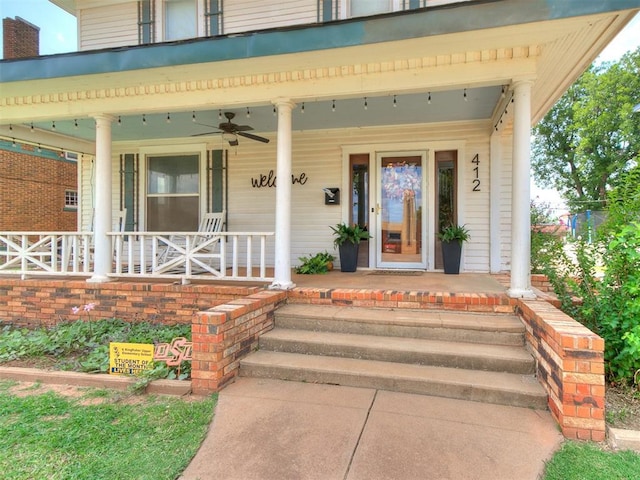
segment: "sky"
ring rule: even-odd
[[[40,28],[40,55],[70,52],[77,50],[77,29],[75,17],[67,13],[47,0],[0,0],[0,18],[19,16]],[[597,63],[615,61],[628,51],[636,49],[640,44],[640,15],[639,13],[609,45],[596,60]],[[561,211],[564,207],[558,193],[552,190],[543,190],[532,184],[531,197],[549,203],[555,208]],[[2,50],[2,35],[0,35],[0,53]]]

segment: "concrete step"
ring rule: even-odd
[[[260,337],[260,350],[374,360],[412,364],[441,366],[445,367],[514,373],[519,374],[533,374],[535,369],[533,357],[521,346],[511,346],[465,343],[398,337],[389,337],[304,330],[283,329],[278,327]]]
[[[470,343],[483,343],[499,345],[524,345],[525,328],[520,319],[514,315],[486,313],[488,314],[426,310],[392,309],[330,306],[326,305],[289,304],[278,309],[275,313],[275,325],[282,328],[397,337],[420,338]]]
[[[547,395],[533,376],[420,365],[368,360],[265,351],[260,350],[250,355],[241,361],[240,375],[263,378],[274,378],[312,383],[334,384],[437,396],[540,409],[545,409],[547,405]]]

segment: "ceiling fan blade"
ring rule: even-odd
[[[250,126],[246,125],[234,125],[235,132],[236,131],[249,131],[254,129]]]
[[[269,139],[252,134],[247,133],[240,131],[235,132],[241,136],[250,139],[265,143],[269,143]]]
[[[204,132],[206,133],[201,133],[189,135],[192,136],[203,136],[212,135],[220,133],[221,132]]]

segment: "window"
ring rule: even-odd
[[[199,155],[195,154],[181,155],[155,156],[148,157],[147,185],[147,215],[146,222],[148,231],[196,231],[199,223],[200,185],[199,165],[200,161]]]
[[[350,0],[350,17],[356,17],[373,15],[388,12],[392,10],[391,0]]]
[[[64,210],[77,210],[78,206],[78,192],[75,190],[65,190],[65,201]]]
[[[197,4],[196,0],[165,0],[164,9],[164,39],[167,41],[177,40],[197,37]]]

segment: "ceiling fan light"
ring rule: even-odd
[[[227,132],[223,132],[222,136],[223,140],[229,142],[230,144],[234,142],[237,142],[237,138],[235,134]]]

